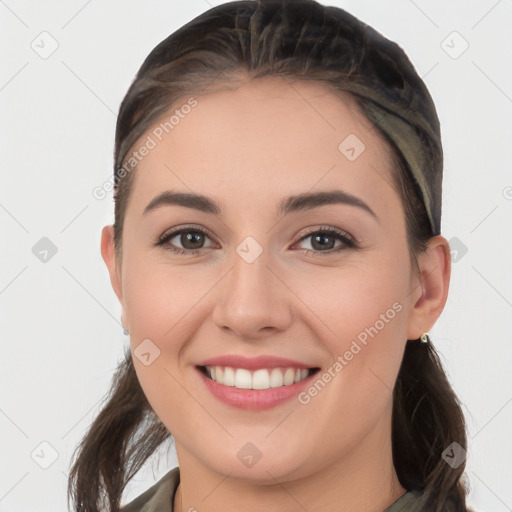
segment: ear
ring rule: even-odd
[[[443,236],[439,235],[429,239],[427,250],[418,256],[419,273],[414,276],[411,283],[412,288],[410,294],[412,300],[408,328],[408,339],[417,339],[425,332],[429,331],[438,319],[445,306],[448,294],[451,271],[451,255],[449,243]]]
[[[116,257],[114,245],[114,230],[113,225],[108,225],[103,227],[101,237],[101,251],[102,257],[107,267],[110,277],[110,281],[113,289],[122,307],[121,321],[124,328],[128,329],[126,322],[122,288],[120,263]]]

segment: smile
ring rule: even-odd
[[[264,390],[271,388],[277,388],[294,384],[302,381],[316,371],[316,369],[286,367],[268,368],[258,369],[253,371],[243,368],[238,368],[218,366],[202,366],[201,369],[206,376],[219,384],[240,389]]]

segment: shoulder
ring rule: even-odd
[[[173,512],[174,496],[180,480],[179,467],[176,467],[168,472],[157,482],[134,500],[120,508],[120,512]]]
[[[404,494],[388,508],[383,512],[408,512],[415,509],[411,508],[416,504],[421,496],[421,493],[417,491],[409,491]]]
[[[407,492],[404,494],[388,508],[383,512],[409,512],[419,510],[424,510],[424,505],[423,494],[419,491],[413,490]],[[467,506],[464,510],[467,512],[477,512]]]

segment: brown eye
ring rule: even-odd
[[[155,245],[158,246],[162,246],[163,248],[180,254],[195,253],[199,250],[213,246],[205,246],[205,240],[210,238],[209,234],[205,229],[194,227],[187,227],[173,230],[163,235]]]
[[[312,250],[305,248],[306,254],[321,255],[335,254],[348,249],[352,249],[357,246],[351,236],[340,230],[330,227],[326,227],[309,232],[308,234],[301,238],[300,242],[310,239],[310,244]],[[336,241],[340,242],[337,246]]]
[[[204,241],[205,236],[201,233],[189,231],[184,231],[179,234],[179,241],[185,249],[195,250],[196,249],[200,249]]]
[[[312,247],[316,250],[330,249],[334,248],[336,241],[336,237],[332,235],[324,233],[319,233],[314,235],[310,235],[311,239],[311,243]]]

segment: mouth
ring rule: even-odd
[[[206,378],[220,385],[239,389],[252,390],[263,390],[286,387],[304,381],[319,371],[319,367],[309,368],[285,367],[261,368],[252,370],[227,366],[209,365],[197,366],[197,368]]]

